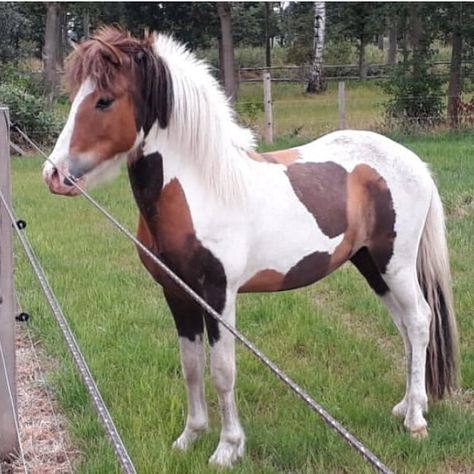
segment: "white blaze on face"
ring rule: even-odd
[[[67,174],[67,161],[69,157],[70,144],[74,128],[76,115],[80,105],[86,97],[94,91],[95,85],[93,81],[88,78],[83,83],[79,89],[73,101],[67,121],[63,129],[49,158],[49,161],[45,161],[43,168],[43,178],[48,182],[50,177],[53,173],[54,168],[57,168],[61,171]]]

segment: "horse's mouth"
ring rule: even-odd
[[[76,196],[82,193],[78,187],[82,187],[85,181],[83,175],[79,177],[73,176],[70,174],[66,176],[59,172],[55,166],[49,169],[44,171],[43,176],[46,183],[51,193],[66,196]]]

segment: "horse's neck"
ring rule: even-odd
[[[204,196],[209,202],[216,201],[230,204],[245,200],[245,190],[251,179],[251,173],[249,167],[250,160],[247,153],[240,147],[231,142],[226,144],[222,143],[220,149],[208,150],[216,155],[211,157],[197,153],[177,137],[171,124],[170,129],[162,130],[155,125],[146,138],[143,150],[144,158],[157,152],[162,156],[163,170],[163,186],[175,179],[181,182],[183,186],[190,187],[199,199]],[[238,128],[245,134],[247,130]]]

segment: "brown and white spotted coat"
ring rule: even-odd
[[[251,133],[237,124],[225,97],[205,65],[170,38],[162,35],[136,39],[121,30],[105,27],[73,55],[69,75],[75,95],[68,121],[43,172],[51,192],[67,195],[78,194],[63,174],[75,176],[81,185],[91,184],[122,158],[127,160],[130,182],[139,211],[138,238],[205,299],[231,324],[235,324],[235,301],[238,292],[273,291],[293,289],[314,283],[349,260],[356,266],[389,309],[404,340],[408,361],[407,392],[393,412],[405,417],[405,424],[415,436],[427,434],[423,410],[426,406],[425,364],[432,308],[444,308],[445,315],[435,327],[442,327],[446,341],[454,333],[446,275],[447,257],[442,210],[436,188],[424,164],[409,150],[382,136],[370,132],[338,131],[295,149],[257,154]],[[209,461],[227,466],[243,455],[245,440],[234,399],[235,361],[234,339],[165,277],[147,256],[140,254],[143,264],[163,288],[180,336],[181,360],[188,393],[188,414],[185,429],[173,445],[185,451],[207,427],[208,419],[204,391],[205,352],[202,337],[206,325],[211,347],[211,375],[218,394],[223,419],[219,445]],[[418,250],[436,261],[437,283],[425,284],[425,293],[443,294],[443,304],[427,303],[417,280],[424,270],[417,267]],[[449,387],[449,365],[434,385]],[[428,367],[440,367],[434,355]]]

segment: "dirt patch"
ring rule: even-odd
[[[0,465],[0,473],[5,474],[29,473],[48,474],[64,474],[73,472],[73,467],[79,456],[78,452],[73,448],[66,429],[66,422],[64,418],[59,412],[53,393],[48,386],[47,375],[54,367],[54,362],[45,355],[36,344],[34,347],[24,322],[17,325],[17,335],[16,339],[17,347],[17,396],[20,437],[25,460],[25,466],[20,456],[10,463],[4,463]]]

